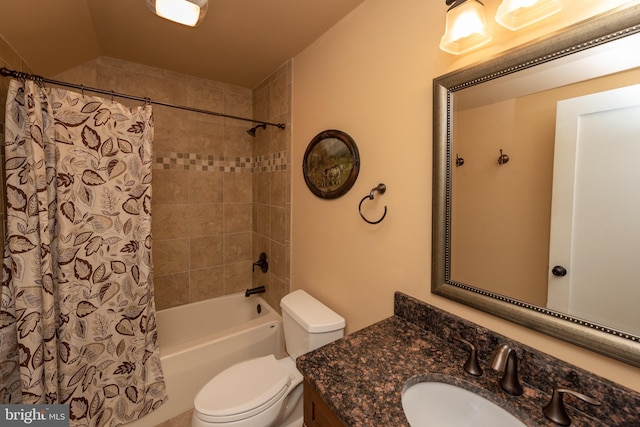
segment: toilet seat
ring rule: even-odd
[[[273,355],[269,355],[236,364],[217,375],[204,386],[197,395],[194,401],[194,406],[199,418],[204,421],[220,423],[237,421],[254,416],[268,409],[286,393],[291,383],[291,377]]]

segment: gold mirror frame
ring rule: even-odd
[[[454,300],[557,338],[636,366],[640,366],[640,337],[618,331],[561,313],[496,294],[451,280],[449,275],[451,176],[451,169],[456,160],[452,148],[452,134],[453,94],[458,90],[577,53],[640,32],[640,5],[601,15],[570,27],[560,32],[509,51],[497,58],[444,75],[434,79],[433,180],[432,259],[432,293]]]

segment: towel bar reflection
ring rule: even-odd
[[[362,205],[364,201],[368,199],[373,201],[376,190],[379,194],[384,194],[386,190],[386,185],[382,183],[376,187],[371,190],[369,194],[362,198],[359,204],[359,211],[360,215],[364,221],[370,224],[377,224],[381,222],[385,217],[387,213],[387,206],[384,206],[384,212],[381,218],[376,221],[370,221],[363,215],[362,210]]]

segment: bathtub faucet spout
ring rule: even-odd
[[[246,289],[245,293],[245,297],[248,297],[252,295],[265,292],[265,288],[264,286],[260,286],[258,287],[253,288],[249,289]]]

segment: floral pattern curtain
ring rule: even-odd
[[[151,142],[154,134],[151,105],[131,109],[111,100],[85,96],[65,90],[40,87],[35,82],[12,80],[7,98],[5,128],[7,220],[0,320],[0,403],[69,403],[71,425],[117,425],[140,418],[160,405],[167,399],[157,344],[151,258]]]

